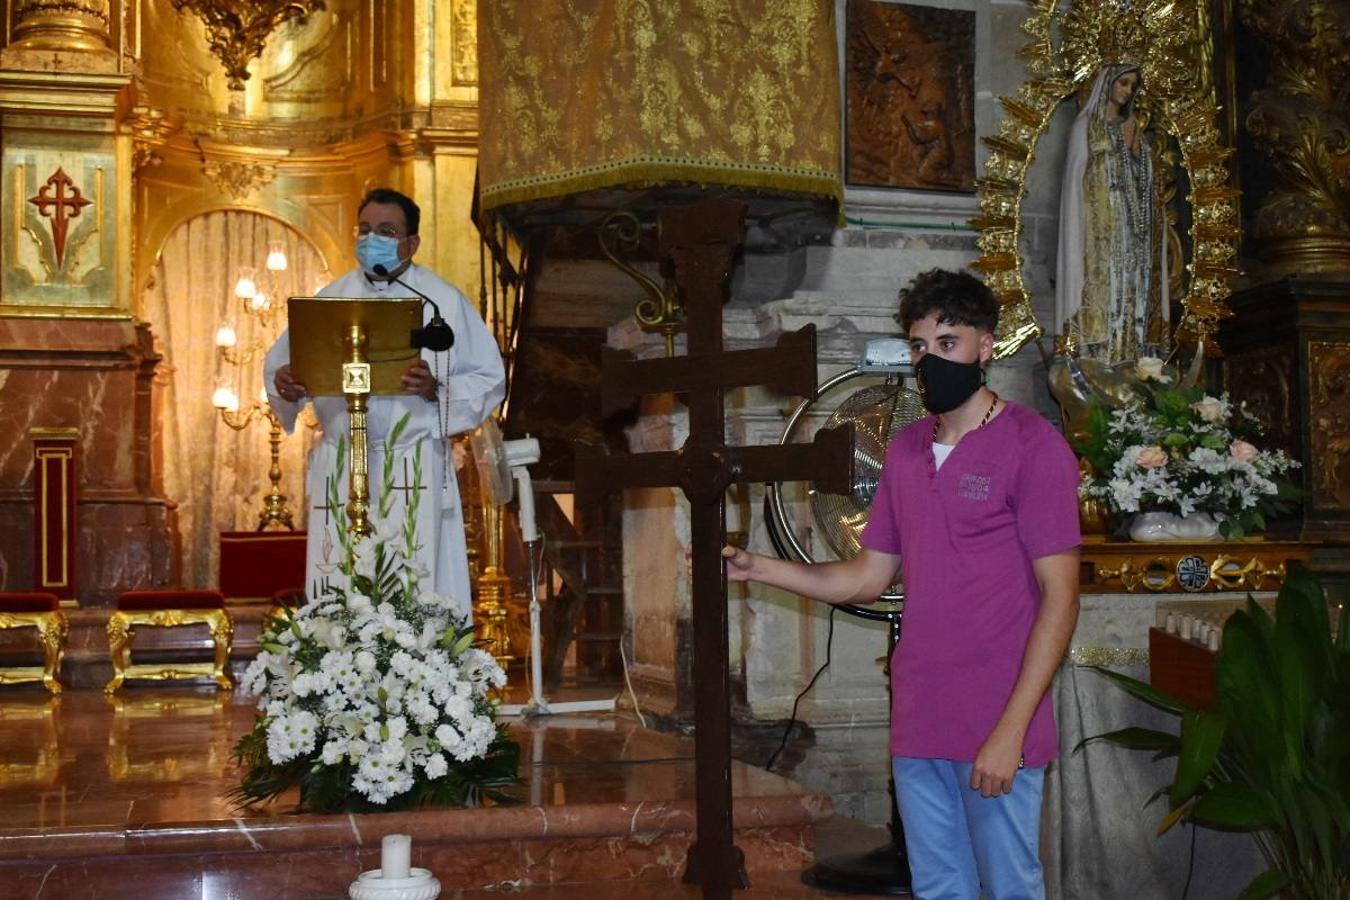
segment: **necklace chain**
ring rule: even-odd
[[[988,409],[978,425],[977,424],[976,429],[984,427],[990,420],[1000,400],[996,392],[992,391],[989,392],[993,395],[993,399]],[[938,432],[941,425],[941,418],[936,418],[934,424],[932,434],[932,442],[937,443]]]
[[[1123,122],[1108,122],[1107,131],[1117,162],[1119,180],[1124,183],[1119,185],[1120,193],[1124,196],[1129,231],[1136,236],[1147,235],[1151,226],[1151,161],[1147,156],[1147,147],[1142,142],[1138,154],[1130,149],[1124,140]]]

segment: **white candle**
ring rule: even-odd
[[[1168,612],[1166,616],[1165,629],[1167,633],[1174,635],[1178,633],[1177,615],[1173,612]]]
[[[1213,652],[1217,652],[1219,649],[1219,632],[1216,630],[1211,630],[1208,635],[1207,640],[1208,649]]]
[[[1191,640],[1193,631],[1193,619],[1189,616],[1184,616],[1181,621],[1180,631],[1180,635],[1183,640]]]
[[[389,834],[382,839],[381,878],[389,879],[394,878],[406,878],[410,876],[411,837],[406,834]]]

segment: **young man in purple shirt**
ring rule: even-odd
[[[991,359],[999,308],[989,289],[969,274],[935,270],[919,275],[901,292],[899,321],[909,339],[924,405],[934,414],[903,429],[890,443],[859,555],[850,560],[807,566],[725,547],[728,579],[761,582],[832,603],[871,603],[893,583],[902,564],[906,599],[902,637],[891,666],[893,696],[891,754],[916,897],[925,900],[998,900],[1044,897],[1038,838],[1044,766],[1057,755],[1057,739],[1048,688],[1068,646],[1078,615],[1078,463],[1063,437],[1037,413],[1003,400],[984,384],[983,369]]]

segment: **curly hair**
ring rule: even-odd
[[[899,291],[899,310],[895,318],[900,324],[903,335],[907,338],[912,324],[936,313],[943,324],[974,326],[977,330],[993,333],[997,327],[1000,310],[999,303],[985,284],[967,272],[933,269],[915,276],[910,283]]]

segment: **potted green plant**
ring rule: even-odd
[[[1335,638],[1321,582],[1296,563],[1278,594],[1274,619],[1253,600],[1226,621],[1216,663],[1216,698],[1213,708],[1195,708],[1136,679],[1099,667],[1094,668],[1134,696],[1181,719],[1179,734],[1135,727],[1086,738],[1075,751],[1097,740],[1177,759],[1173,783],[1159,791],[1169,799],[1170,811],[1159,826],[1159,835],[1182,820],[1217,829],[1251,831],[1270,867],[1249,884],[1239,900],[1257,900],[1283,893],[1298,900],[1344,900],[1350,896],[1350,616],[1341,615]]]

